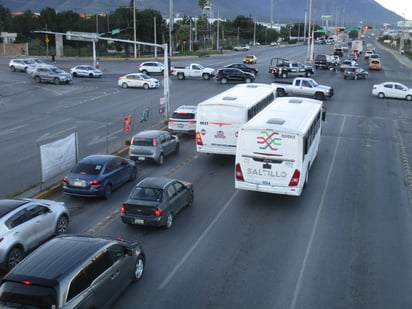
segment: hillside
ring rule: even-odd
[[[289,0],[256,0],[252,2],[249,0],[236,0],[236,10],[233,6],[233,2],[229,1],[222,1],[214,0],[212,4],[211,14],[216,17],[232,19],[239,15],[249,16],[263,22],[269,22],[272,14],[274,22],[287,23],[299,21],[303,21],[304,19],[307,0],[294,0],[293,6]],[[393,24],[402,19],[402,17],[386,9],[373,0],[360,0],[356,1],[350,0],[312,0],[315,19],[320,23],[321,16],[326,15],[333,16],[332,24],[349,25],[369,24],[375,26],[381,26],[385,23]],[[81,13],[104,13],[112,11],[121,6],[128,6],[131,0],[40,0],[0,0],[0,4],[14,12],[29,10],[36,12],[40,12],[43,8],[50,7],[54,8],[58,11],[72,10]],[[174,14],[178,16],[199,16],[201,11],[198,5],[198,0],[173,0]],[[169,1],[165,0],[136,0],[136,5],[138,9],[154,9],[159,11],[166,19],[169,15]],[[273,11],[270,15],[271,7],[271,3],[273,3]]]

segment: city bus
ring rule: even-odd
[[[325,119],[325,111],[322,101],[307,98],[287,97],[281,97],[276,99],[260,113],[240,128],[235,159],[235,188],[245,190],[257,191],[278,194],[300,196],[304,186],[308,179],[309,170],[317,155],[321,136],[322,123]]]
[[[275,98],[272,85],[257,83],[248,83],[246,84],[239,84],[229,89],[198,104],[196,128],[196,146],[198,152],[216,154],[220,154],[235,155],[236,149],[238,130],[242,125],[251,119],[272,102]]]

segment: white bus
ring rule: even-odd
[[[252,83],[246,84],[239,84],[198,104],[196,128],[196,141],[197,151],[205,153],[235,155],[236,149],[238,130],[241,126],[260,112],[264,108],[270,104],[275,98],[272,86],[267,84]]]
[[[276,99],[262,112],[242,126],[239,131],[238,143],[235,160],[235,188],[239,189],[297,196],[301,195],[303,187],[308,180],[309,170],[317,155],[321,132],[321,122],[325,120],[325,112],[322,101],[306,98],[282,97]]]

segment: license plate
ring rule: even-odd
[[[138,157],[139,162],[140,161],[144,161],[145,159],[145,157]]]
[[[182,124],[178,124],[178,128],[183,128],[185,126]]]
[[[134,219],[134,224],[144,224],[144,220],[140,219]]]
[[[85,181],[84,181],[76,180],[78,181],[74,181],[73,185],[77,187],[84,187],[86,186]]]

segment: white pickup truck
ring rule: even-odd
[[[202,65],[195,63],[190,64],[190,65],[182,67],[172,67],[171,70],[171,75],[177,77],[177,79],[182,80],[186,78],[202,78],[205,80],[209,80],[214,76],[215,70],[216,69],[204,67]]]
[[[278,81],[271,84],[277,97],[280,97],[289,95],[299,96],[312,97],[319,100],[323,100],[327,97],[332,97],[334,94],[334,90],[332,87],[318,84],[315,80],[311,78],[297,77],[292,82],[282,81]]]

